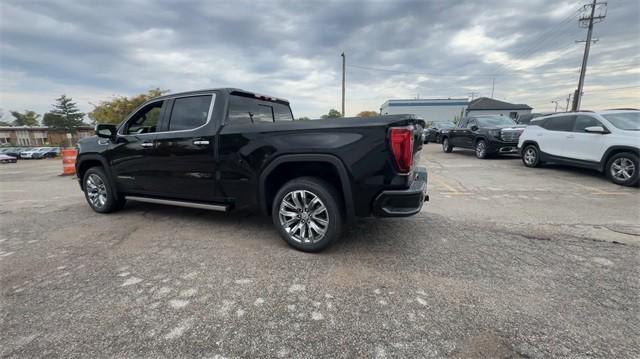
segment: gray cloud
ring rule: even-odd
[[[30,108],[44,113],[55,97],[64,92],[76,98],[85,111],[90,109],[89,102],[95,102],[114,94],[133,95],[155,86],[176,91],[207,87],[233,86],[289,98],[297,114],[315,117],[340,104],[340,52],[345,51],[348,61],[347,114],[378,108],[387,98],[464,96],[471,91],[490,96],[492,77],[496,76],[496,98],[528,103],[541,111],[549,110],[551,100],[565,98],[576,86],[583,45],[573,42],[584,38],[586,31],[578,27],[580,2],[505,1],[369,1],[157,1],[145,0],[104,2],[14,1],[0,3],[0,73],[3,83],[0,95],[0,107],[6,110]],[[640,6],[637,1],[611,0],[605,22],[596,25],[595,35],[601,40],[592,48],[583,104],[590,107],[640,106],[640,88],[614,89],[640,85]]]

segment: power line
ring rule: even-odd
[[[375,71],[404,74],[423,75],[438,77],[475,77],[473,76],[482,77],[508,76],[507,72],[503,74],[483,73],[469,73],[465,74],[459,73],[432,73],[424,71],[412,71],[389,69],[357,65],[346,65],[346,67],[373,71]],[[578,71],[574,69],[575,70],[553,71],[538,71],[514,70],[511,72],[514,74],[520,74],[524,75],[533,74],[545,75],[550,74],[571,74]],[[604,70],[632,69],[637,67],[639,65],[631,64],[624,64],[612,67],[608,67]]]
[[[611,91],[625,89],[636,88],[640,88],[640,85],[634,85],[632,86],[627,86],[614,88],[610,88],[600,89],[590,90],[584,91],[585,93],[600,92],[607,91]]]
[[[555,26],[542,33],[542,34],[537,37],[542,40],[538,42],[532,47],[529,47],[520,52],[513,55],[514,60],[511,60],[516,62],[524,60],[524,56],[529,56],[542,48],[543,45],[547,40],[552,39],[557,40],[557,37],[553,37],[550,35],[554,35],[566,25],[571,23],[571,21],[579,15],[581,9],[577,9],[562,20]],[[499,66],[504,69],[508,69],[505,64],[500,64]]]

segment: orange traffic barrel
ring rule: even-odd
[[[77,149],[63,149],[62,151],[63,171],[62,175],[71,175],[75,174],[75,165],[77,153]]]

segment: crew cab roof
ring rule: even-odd
[[[154,98],[154,100],[169,98],[180,96],[210,92],[214,92],[213,91],[226,93],[228,95],[238,95],[251,97],[262,98],[268,99],[275,102],[282,102],[288,105],[289,101],[285,99],[279,98],[272,96],[260,94],[253,92],[237,88],[215,88],[211,89],[205,89],[189,91],[185,92],[173,93],[168,94],[158,97]]]

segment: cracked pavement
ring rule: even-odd
[[[469,150],[443,154],[438,145],[429,144],[421,159],[430,171],[430,200],[419,215],[403,219],[360,219],[346,230],[343,239],[321,254],[307,254],[290,249],[278,236],[268,218],[244,214],[227,214],[130,202],[122,212],[102,216],[89,210],[75,180],[59,176],[61,161],[28,161],[0,166],[1,223],[0,248],[0,356],[5,357],[318,357],[479,357],[494,358],[599,357],[640,358],[640,211],[640,190],[615,186],[597,173],[556,166],[526,169],[517,158],[477,160]]]

